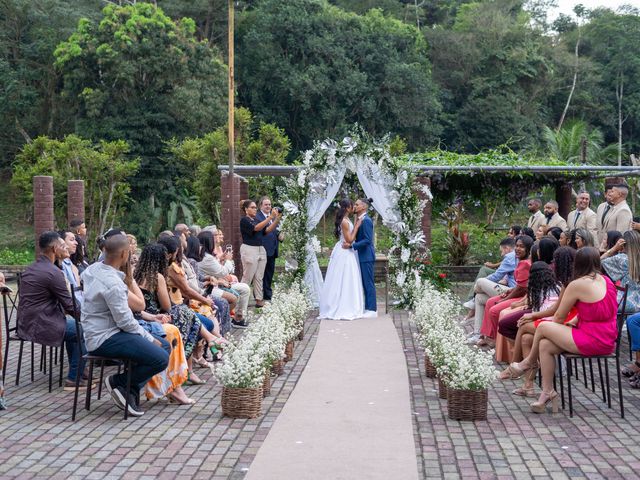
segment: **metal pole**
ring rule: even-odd
[[[234,5],[233,0],[228,0],[228,130],[229,152],[229,174],[232,179],[234,175],[235,153],[235,118],[234,106],[235,102],[234,81]]]

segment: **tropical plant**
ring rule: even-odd
[[[546,144],[548,154],[552,157],[564,162],[577,164],[583,162],[591,164],[600,164],[610,160],[615,160],[616,150],[615,145],[607,147],[603,147],[604,139],[602,134],[599,129],[589,127],[584,121],[578,120],[574,120],[565,123],[558,131],[545,126],[543,130],[543,138]]]
[[[458,202],[446,208],[440,215],[445,220],[448,234],[446,241],[449,263],[452,265],[465,265],[470,247],[469,236],[468,232],[463,231],[462,226],[464,219],[464,207],[462,202]]]

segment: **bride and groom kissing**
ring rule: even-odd
[[[366,214],[373,200],[371,199],[358,199],[355,203],[348,199],[344,199],[339,202],[339,207],[336,214],[334,234],[338,240],[332,251],[319,300],[319,318],[323,319],[350,320],[377,316],[376,293],[374,279],[375,252],[374,247],[374,227],[372,219]],[[349,215],[354,215],[354,222],[350,221]]]

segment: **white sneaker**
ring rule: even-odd
[[[365,310],[363,315],[362,318],[377,318],[377,311],[373,311]]]
[[[474,310],[475,308],[475,303],[474,299],[472,299],[464,303],[463,304],[464,307],[470,310]]]
[[[472,333],[467,339],[466,343],[469,344],[475,344],[480,340],[481,336],[479,333]]]

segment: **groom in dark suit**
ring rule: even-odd
[[[358,252],[358,256],[360,267],[365,298],[365,308],[364,317],[377,317],[377,309],[376,292],[374,278],[375,251],[374,248],[374,229],[372,219],[367,215],[367,211],[370,205],[370,200],[366,199],[360,199],[356,201],[354,210],[357,216],[356,225],[360,225],[356,234],[356,238],[352,245],[347,244],[343,245],[346,248],[352,248]]]

